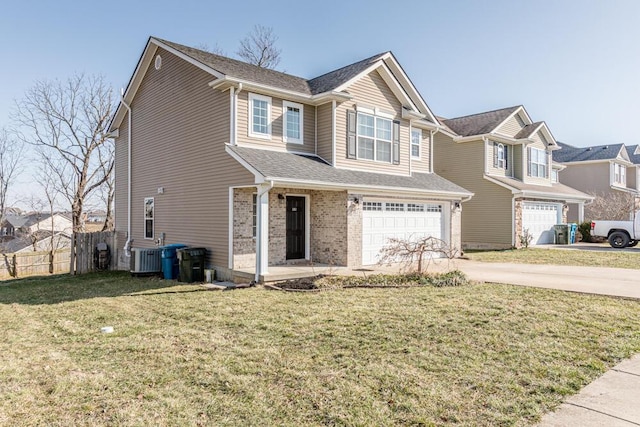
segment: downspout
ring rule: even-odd
[[[335,168],[336,164],[336,131],[337,133],[336,126],[337,126],[336,121],[336,104],[335,98],[332,102],[332,161],[331,163]]]
[[[255,283],[259,283],[262,270],[263,258],[265,254],[262,249],[263,239],[263,227],[264,223],[263,218],[263,212],[261,198],[264,194],[269,192],[274,186],[274,181],[269,181],[268,185],[259,185],[257,188],[256,204],[257,202],[257,220],[256,257],[255,278],[254,276]],[[268,247],[266,256],[268,257]]]
[[[128,112],[128,154],[127,158],[128,194],[127,227],[127,240],[125,243],[123,250],[126,257],[131,257],[131,245],[133,240],[131,238],[131,222],[132,200],[132,185],[131,181],[132,175],[132,163],[131,159],[132,155],[132,144],[131,140],[132,132],[132,108],[125,102],[123,89],[121,92],[121,102]]]
[[[238,82],[237,90],[232,87],[232,94],[233,104],[232,119],[231,117],[233,130],[232,139],[232,145],[237,145],[238,125],[237,121],[238,117],[238,96],[243,88],[243,84]]]
[[[434,145],[434,138],[435,134],[440,130],[438,129],[434,130],[436,131],[431,130],[430,133],[430,146],[429,150],[430,164],[430,172],[434,174],[434,151],[433,153]]]

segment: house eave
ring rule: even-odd
[[[509,185],[501,181],[494,179],[490,176],[484,174],[484,179],[509,190],[514,196],[518,196],[526,198],[536,198],[554,200],[563,200],[569,203],[574,203],[592,201],[595,197],[587,195],[583,196],[573,195],[569,195],[544,191],[526,190],[522,190]]]
[[[334,100],[341,102],[350,100],[354,97],[347,93],[339,91],[330,91],[312,95],[302,93],[279,88],[229,76],[224,76],[210,82],[209,86],[214,89],[224,91],[232,87],[238,88],[241,84],[243,90],[255,91],[264,94],[284,98],[288,100],[295,101],[315,106],[323,104]]]

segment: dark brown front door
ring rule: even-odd
[[[286,259],[305,259],[305,197],[287,196],[286,232]]]

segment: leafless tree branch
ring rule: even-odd
[[[274,33],[272,27],[265,27],[261,25],[255,25],[253,29],[245,38],[240,41],[240,47],[236,53],[241,58],[247,62],[263,68],[275,69],[280,62],[280,58],[281,50],[276,47],[276,43],[278,38]]]

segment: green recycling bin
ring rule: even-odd
[[[197,282],[204,282],[204,267],[206,252],[206,248],[200,248],[188,247],[186,248],[178,249],[177,254],[179,265],[179,274],[178,281],[188,283]]]
[[[569,226],[566,224],[556,224],[555,226],[554,224],[555,238],[555,242],[556,244],[567,245],[569,241],[568,239],[569,237]]]

